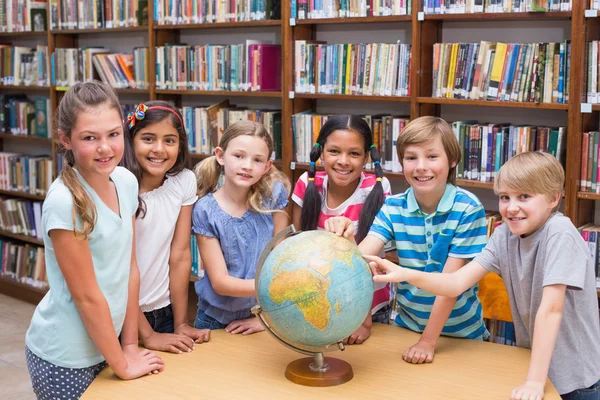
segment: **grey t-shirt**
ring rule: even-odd
[[[531,348],[534,332],[535,318],[542,299],[543,287],[547,285],[562,284],[567,286],[561,325],[557,338],[549,369],[549,377],[560,394],[565,394],[577,389],[586,388],[592,385],[600,379],[600,327],[597,298],[593,265],[587,245],[570,220],[556,211],[538,231],[524,238],[512,234],[505,223],[497,228],[484,249],[474,260],[483,267],[502,276],[508,294],[515,327],[516,339],[518,347]]]

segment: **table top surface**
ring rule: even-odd
[[[288,381],[284,375],[288,363],[304,356],[283,346],[266,332],[245,336],[228,334],[221,330],[213,331],[210,342],[200,345],[192,353],[180,354],[160,353],[167,365],[162,373],[125,382],[116,377],[110,368],[105,369],[83,395],[82,400],[153,399],[292,399],[296,398],[315,399],[381,398],[426,399],[509,399],[512,389],[524,383],[529,364],[530,350],[471,340],[440,338],[433,364],[414,365],[404,362],[401,357],[404,350],[418,340],[419,334],[394,326],[374,324],[372,337],[361,345],[347,346],[345,351],[328,352],[324,355],[339,358],[351,363],[355,378],[344,384],[333,387],[318,388],[301,386]],[[561,399],[549,380],[546,386],[545,400]]]

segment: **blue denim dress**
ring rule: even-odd
[[[274,225],[272,215],[260,213],[249,210],[240,218],[232,217],[220,208],[212,193],[197,200],[193,212],[193,232],[200,235],[217,238],[220,243],[222,252],[230,276],[241,279],[254,279],[259,258],[264,248],[272,238]],[[256,297],[241,297],[221,296],[214,291],[209,277],[206,273],[203,278],[195,283],[195,289],[198,296],[198,307],[205,315],[214,319],[220,323],[226,325],[235,320],[249,318],[251,314],[250,310],[256,303]],[[273,189],[273,198],[265,201],[265,208],[274,210],[286,207],[288,203],[288,195],[282,183],[276,182]]]

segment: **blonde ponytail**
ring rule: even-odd
[[[96,222],[97,215],[95,206],[90,196],[81,183],[73,167],[73,157],[71,151],[67,151],[65,155],[66,162],[60,174],[63,183],[70,191],[72,195],[73,201],[72,219],[73,223],[73,231],[76,237],[85,241],[93,230]],[[81,231],[77,231],[77,214],[82,218],[82,227]]]
[[[214,155],[203,160],[194,167],[194,171],[197,182],[197,194],[199,198],[204,196],[214,191],[217,187],[221,171],[221,168]]]

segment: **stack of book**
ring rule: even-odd
[[[18,32],[43,31],[47,30],[47,0],[0,0],[0,32]]]
[[[295,92],[300,93],[309,93],[386,96],[410,96],[410,82],[411,46],[398,42],[394,44],[381,43],[355,44],[337,44],[329,45],[319,42],[300,40],[295,42]]]
[[[52,30],[94,29],[105,28],[132,27],[145,25],[147,20],[148,6],[148,0],[130,0],[126,1],[106,0],[80,1],[82,0],[50,0],[50,25]]]
[[[114,88],[145,89],[148,87],[147,75],[148,75],[148,48],[134,48],[134,54],[123,53],[115,54],[97,54],[93,56],[93,64],[102,81],[109,84]]]
[[[358,17],[390,16],[393,15],[411,15],[412,2],[409,0],[388,0],[384,1],[362,0],[355,1],[341,0],[310,1],[306,0],[292,0],[291,5],[291,18],[304,19],[339,18]]]
[[[438,43],[434,45],[432,84],[433,88],[432,97],[500,101],[507,101],[568,104],[568,94],[570,70],[570,42],[552,43],[507,43],[483,41],[479,43]]]
[[[240,0],[232,0],[225,2],[214,0],[154,0],[154,20],[160,25],[187,24],[213,23],[253,21],[281,19],[281,15],[280,0],[269,0],[256,2],[252,2]]]
[[[572,0],[424,0],[423,7],[423,11],[427,14],[454,14],[477,13],[507,13],[530,12],[536,11],[543,12],[548,11],[552,12],[565,11],[571,11],[572,7]]]
[[[0,152],[0,190],[11,191],[16,191],[45,196],[52,181],[53,163],[50,156],[25,156],[20,154],[5,152]]]
[[[35,49],[21,46],[14,46],[10,44],[0,44],[0,84],[5,85],[44,86],[49,86],[49,73],[50,67],[47,46],[37,45]]]
[[[22,135],[35,136],[45,138],[50,138],[52,134],[52,119],[48,115],[48,110],[50,110],[50,99],[43,97],[37,97],[32,100],[23,95],[4,95],[0,94],[0,133],[16,135]]]
[[[47,288],[48,284],[43,247],[27,244],[18,244],[0,239],[0,255],[2,262],[0,271],[0,275],[40,288]]]

